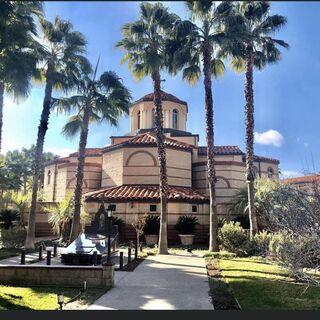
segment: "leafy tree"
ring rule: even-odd
[[[68,122],[63,129],[63,134],[68,137],[72,137],[80,132],[80,136],[78,154],[78,164],[76,176],[76,186],[74,196],[74,211],[72,227],[70,237],[71,242],[78,236],[80,228],[80,216],[83,178],[84,174],[85,154],[89,129],[89,124],[94,122],[99,123],[106,121],[112,125],[116,126],[122,114],[128,114],[131,97],[129,90],[124,85],[119,77],[113,71],[104,72],[97,80],[96,77],[98,63],[94,72],[84,74],[79,85],[77,95],[61,99],[55,103],[59,111],[65,111],[70,112],[73,108],[77,108],[77,113],[69,118]]]
[[[42,2],[38,1],[10,1],[4,0],[0,2],[0,149],[1,151],[2,137],[3,114],[4,100],[4,93],[13,94],[14,98],[26,97],[29,93],[30,89],[30,81],[35,72],[38,59],[37,54],[38,46],[33,36],[37,35],[35,18],[42,16]]]
[[[216,175],[214,157],[214,115],[213,106],[212,77],[218,77],[223,75],[225,68],[222,60],[218,59],[216,55],[220,43],[225,40],[227,36],[222,30],[221,26],[226,19],[228,19],[232,10],[232,4],[227,2],[223,2],[217,6],[213,1],[188,1],[187,5],[193,21],[186,20],[177,22],[174,29],[174,37],[167,43],[167,51],[170,62],[169,67],[174,73],[183,68],[183,76],[189,83],[194,84],[199,80],[202,72],[204,78],[203,81],[205,92],[206,135],[207,145],[207,171],[210,201],[210,228],[209,251],[218,251],[218,224],[215,187],[216,180]]]
[[[43,102],[43,107],[38,131],[35,156],[31,207],[28,222],[28,228],[25,248],[34,248],[35,220],[35,214],[39,179],[41,172],[41,163],[45,136],[48,128],[49,119],[53,101],[52,93],[54,89],[67,91],[74,89],[81,74],[90,70],[90,65],[87,59],[82,55],[85,53],[86,41],[84,37],[80,32],[74,31],[71,23],[56,17],[53,23],[41,18],[41,28],[43,35],[43,48],[41,58],[42,62],[42,66],[39,70],[39,80],[45,82],[45,94]]]
[[[166,42],[174,25],[178,18],[175,14],[169,13],[167,8],[160,3],[153,4],[149,3],[141,3],[140,8],[140,19],[134,22],[125,24],[122,29],[122,39],[116,46],[122,48],[126,52],[122,62],[128,62],[129,69],[132,70],[134,77],[140,80],[146,76],[150,76],[153,83],[153,87],[155,111],[155,129],[157,142],[159,166],[160,166],[160,179],[159,184],[160,192],[161,210],[159,240],[159,247],[158,245],[159,254],[168,254],[167,241],[167,204],[168,188],[166,158],[166,152],[164,140],[163,123],[163,115],[160,84],[161,82],[160,71],[164,69],[168,69],[168,63],[166,55]]]
[[[0,212],[0,225],[6,230],[13,227],[13,222],[18,220],[20,219],[18,211],[10,209],[2,209]]]
[[[287,20],[286,17],[279,15],[270,15],[270,5],[268,1],[243,1],[235,4],[236,14],[236,19],[229,24],[228,28],[233,30],[235,36],[225,46],[221,53],[221,56],[230,56],[233,58],[231,64],[232,68],[239,72],[245,71],[245,115],[246,137],[246,178],[248,186],[250,233],[251,240],[257,231],[257,222],[254,204],[254,187],[255,173],[253,164],[254,160],[254,104],[253,81],[253,72],[254,66],[260,70],[270,63],[275,63],[279,61],[281,57],[281,53],[277,46],[288,48],[289,46],[285,41],[273,38],[274,33],[286,25]]]

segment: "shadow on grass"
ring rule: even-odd
[[[22,299],[21,297],[18,297],[18,299],[13,297],[11,297],[15,295],[5,294],[10,297],[7,298],[2,296],[0,296],[0,310],[23,310],[21,309],[28,310],[32,310],[32,309],[18,302]],[[15,301],[15,299],[19,300],[19,301]]]

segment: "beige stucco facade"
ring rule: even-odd
[[[130,107],[131,130],[128,134],[111,138],[111,144],[103,148],[87,149],[83,189],[84,193],[125,186],[159,186],[159,167],[156,142],[152,127],[152,114],[154,107],[151,94],[140,99]],[[192,193],[197,192],[204,195],[208,200],[207,161],[206,147],[198,146],[199,136],[186,131],[188,107],[187,103],[169,94],[164,93],[162,104],[164,116],[164,130],[166,138],[166,153],[168,182],[170,186],[187,188]],[[217,179],[216,190],[218,212],[221,216],[226,213],[227,206],[237,191],[246,185],[245,176],[245,155],[237,146],[215,146],[215,158]],[[56,160],[48,164],[45,168],[44,192],[47,197],[47,201],[60,202],[67,193],[74,190],[77,164],[77,152],[68,157]],[[129,225],[137,215],[150,212],[151,205],[156,205],[156,210],[151,214],[160,214],[159,200],[142,200],[130,195],[126,197],[113,198],[109,202],[116,205],[115,214]],[[208,227],[209,221],[209,208],[208,201],[193,201],[191,196],[186,201],[168,201],[168,224],[173,226],[180,215],[197,215],[201,227]],[[279,161],[274,159],[256,156],[254,162],[257,176],[267,176],[278,179]],[[92,213],[97,212],[98,202],[91,202],[86,203],[87,210]]]

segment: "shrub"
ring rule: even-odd
[[[241,227],[245,229],[250,229],[250,223],[248,214],[241,214],[237,216],[232,219],[235,222],[239,222]]]
[[[258,233],[254,236],[253,240],[249,242],[248,254],[251,255],[263,256],[267,256],[269,252],[269,245],[272,238],[272,234],[271,234],[266,231],[263,231]]]
[[[19,248],[23,246],[26,238],[26,230],[22,228],[18,227],[17,227],[10,229],[6,230],[4,229],[0,230],[0,234],[1,246],[5,248]]]
[[[197,218],[193,216],[180,216],[178,219],[176,225],[175,223],[175,228],[178,232],[180,234],[194,234],[195,232],[196,225],[199,224]]]
[[[247,256],[248,254],[249,238],[247,232],[241,227],[239,222],[235,222],[231,221],[232,222],[225,223],[220,230],[219,234],[219,238],[222,248],[227,251],[234,253],[239,256]]]
[[[13,223],[14,221],[18,221],[20,218],[19,213],[17,210],[7,209],[2,209],[0,212],[0,223],[1,227],[7,230],[8,229],[12,227],[13,227]]]
[[[144,234],[150,235],[159,234],[160,224],[160,217],[155,215],[148,215],[145,221],[146,222],[144,227],[143,230]]]
[[[123,226],[125,222],[123,219],[113,216],[111,217],[112,225],[117,225],[119,228],[120,230],[121,226]]]

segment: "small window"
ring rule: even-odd
[[[268,177],[268,178],[272,178],[274,174],[274,171],[270,166],[267,171]]]
[[[156,123],[155,119],[156,115],[155,110],[154,108],[152,111],[152,128],[155,128],[156,127]]]
[[[49,185],[51,181],[51,170],[49,170],[47,176],[47,184]]]
[[[157,210],[157,205],[150,205],[150,212],[156,212]]]
[[[192,213],[197,213],[198,211],[198,207],[196,205],[192,205]]]
[[[174,129],[178,129],[178,110],[174,109],[173,112],[172,119],[173,121],[172,126]]]
[[[139,110],[137,116],[137,121],[138,129],[140,129],[141,125],[141,113]]]
[[[113,212],[117,211],[116,210],[116,205],[112,204],[110,204],[110,207]]]

